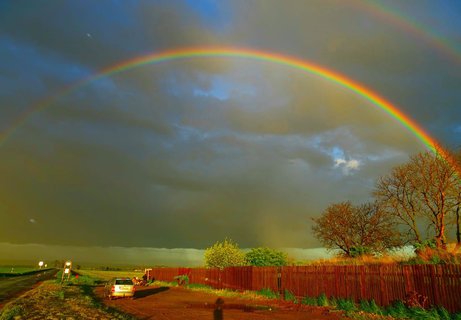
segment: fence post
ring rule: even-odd
[[[387,305],[388,303],[388,301],[385,301],[384,297],[385,295],[384,289],[385,287],[385,283],[383,274],[382,270],[383,266],[381,264],[379,267],[380,289],[380,305],[383,306]]]
[[[438,306],[440,305],[438,287],[437,285],[436,268],[438,266],[434,265],[429,265],[430,269],[431,281],[433,292],[434,298],[434,302],[436,306]]]
[[[283,297],[282,286],[282,267],[277,267],[277,283],[278,291],[281,297],[282,295]]]
[[[360,266],[358,266],[360,269],[360,287],[361,299],[363,300],[367,300],[366,297],[366,293],[365,276],[365,270],[366,266],[364,265]]]

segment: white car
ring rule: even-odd
[[[118,297],[129,297],[133,298],[135,293],[135,286],[130,278],[114,278],[107,282],[107,283],[105,287],[105,296],[111,299]]]

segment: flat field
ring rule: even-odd
[[[38,269],[33,267],[27,266],[0,266],[0,273],[9,273],[20,274],[31,271],[37,270]]]
[[[132,278],[136,276],[136,277],[140,278],[142,277],[144,273],[143,272],[129,271],[111,271],[91,270],[74,270],[78,273],[82,275],[88,276],[99,280],[106,281],[107,281],[115,277],[125,277]]]

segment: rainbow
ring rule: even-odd
[[[397,26],[397,27],[428,45],[456,64],[461,65],[461,53],[446,40],[439,35],[422,24],[417,22],[409,17],[398,12],[394,9],[392,9],[384,4],[384,3],[373,0],[366,0],[359,3],[357,7],[362,10],[385,21],[391,25]]]
[[[192,47],[163,51],[134,58],[103,69],[98,73],[67,86],[56,94],[42,100],[27,111],[20,115],[13,124],[0,135],[0,147],[4,145],[7,139],[35,113],[39,112],[50,106],[60,98],[65,96],[73,91],[90,83],[93,81],[131,69],[145,65],[166,62],[176,60],[196,58],[219,57],[245,58],[274,63],[290,67],[307,72],[328,80],[350,90],[359,96],[368,101],[385,112],[398,121],[418,138],[427,148],[435,153],[439,153],[444,158],[453,166],[458,169],[451,157],[440,148],[436,140],[431,137],[413,120],[388,101],[363,85],[341,74],[311,62],[288,56],[275,53],[242,48],[208,47]]]
[[[432,138],[413,120],[388,101],[363,85],[341,74],[311,62],[288,56],[274,53],[242,48],[208,47],[191,47],[164,51],[150,54],[130,59],[103,69],[98,73],[67,86],[56,94],[42,100],[18,117],[9,128],[0,135],[0,148],[12,133],[24,124],[32,115],[45,109],[50,106],[60,98],[67,95],[75,90],[101,78],[113,75],[127,70],[146,65],[171,61],[175,60],[197,58],[220,57],[245,58],[274,63],[287,66],[313,74],[337,84],[348,89],[387,113],[398,121],[411,132],[431,150],[436,151],[437,142]]]
[[[435,139],[429,136],[417,123],[391,103],[365,86],[339,73],[308,61],[285,55],[275,53],[243,48],[211,47],[190,47],[178,49],[167,50],[130,59],[105,68],[98,73],[66,86],[56,94],[40,101],[17,118],[10,127],[0,134],[0,148],[4,145],[8,138],[34,114],[43,110],[50,106],[59,99],[80,88],[96,80],[138,67],[146,65],[184,59],[218,57],[243,58],[275,63],[307,72],[313,74],[337,84],[342,87],[346,88],[379,108],[398,121],[412,133],[431,151],[442,156],[457,172],[461,173],[461,169],[451,155],[443,150]]]

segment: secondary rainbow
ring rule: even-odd
[[[42,100],[18,117],[9,128],[0,135],[0,148],[12,133],[20,127],[34,114],[52,105],[60,98],[65,96],[73,91],[101,78],[113,75],[131,69],[145,65],[184,59],[218,57],[240,58],[251,59],[274,63],[287,66],[313,74],[337,84],[350,90],[384,111],[397,120],[411,132],[431,150],[436,152],[437,146],[436,141],[432,138],[413,120],[388,101],[370,89],[359,83],[339,73],[327,68],[302,59],[280,54],[243,48],[209,47],[190,47],[158,52],[130,59],[103,69],[96,74],[76,82],[64,88],[56,94]]]
[[[390,24],[395,26],[407,33],[427,44],[458,65],[461,65],[461,53],[448,41],[431,29],[402,13],[398,12],[396,8],[392,8],[386,4],[373,0],[365,0],[365,1],[354,3],[358,8],[367,12],[374,16],[376,16]]]

